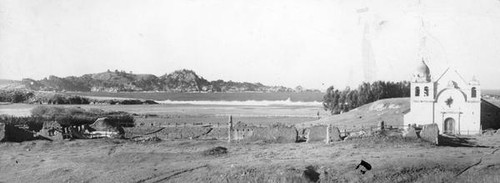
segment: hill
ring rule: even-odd
[[[209,81],[198,75],[194,71],[184,69],[172,72],[158,77],[151,74],[135,74],[117,70],[91,74],[86,74],[79,77],[74,76],[64,77],[51,76],[40,80],[36,80],[28,78],[22,80],[21,82],[11,81],[0,82],[0,88],[21,88],[38,91],[66,91],[87,92],[91,91],[96,92],[104,91],[105,92],[112,92],[151,91],[186,92],[290,92],[295,90],[281,86],[267,86],[260,83],[238,82],[219,80],[213,81]]]
[[[391,98],[389,99],[384,99],[373,102],[362,106],[348,112],[320,119],[319,120],[301,123],[296,125],[299,128],[305,127],[310,125],[329,124],[340,127],[344,128],[358,128],[372,126],[376,126],[378,122],[383,121],[387,125],[391,125],[395,127],[399,127],[403,125],[403,115],[409,111],[410,107],[409,98]]]
[[[0,90],[12,90],[21,89],[25,88],[23,84],[19,81],[14,80],[0,79]]]

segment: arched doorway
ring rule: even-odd
[[[443,133],[446,134],[455,134],[455,120],[452,118],[449,118],[445,119],[443,126],[444,130],[443,128]]]

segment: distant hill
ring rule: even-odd
[[[403,117],[410,109],[410,102],[409,98],[392,98],[388,99],[384,99],[380,100],[367,104],[366,104],[348,112],[337,115],[327,117],[314,121],[306,122],[295,125],[299,128],[314,125],[325,124],[323,125],[329,124],[343,128],[352,129],[360,129],[363,125],[364,127],[375,126],[379,124],[377,122],[384,121],[385,125],[391,125],[395,127],[401,127],[403,124]]]
[[[151,74],[135,74],[117,70],[85,75],[78,77],[72,76],[61,78],[63,77],[52,76],[39,80],[30,79],[28,78],[21,81],[10,81],[4,80],[0,81],[0,88],[14,88],[18,89],[21,88],[38,91],[55,91],[104,92],[148,91],[188,92],[293,92],[293,89],[281,86],[267,86],[260,83],[237,82],[220,80],[213,81],[209,81],[198,75],[193,71],[184,69],[175,71],[158,77]]]
[[[27,88],[20,82],[22,81],[10,80],[4,79],[0,79],[0,90],[10,90],[23,89]]]

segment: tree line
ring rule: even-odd
[[[339,114],[345,112],[363,105],[369,103],[376,101],[380,99],[390,98],[409,97],[410,95],[410,82],[406,81],[396,82],[381,81],[377,81],[372,83],[364,82],[359,85],[357,89],[351,89],[350,87],[346,87],[344,90],[340,90],[336,89],[332,86],[327,89],[326,93],[323,98],[323,105],[324,109],[329,111],[333,114]]]

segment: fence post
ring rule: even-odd
[[[231,135],[232,137],[231,133],[233,126],[232,117],[230,114],[228,121],[228,143],[232,142],[231,141]]]
[[[325,140],[326,144],[329,144],[330,142],[330,130],[331,124],[328,124],[326,130],[326,139]]]
[[[384,130],[385,128],[385,126],[384,121],[380,121],[378,127],[379,129],[377,130]]]

